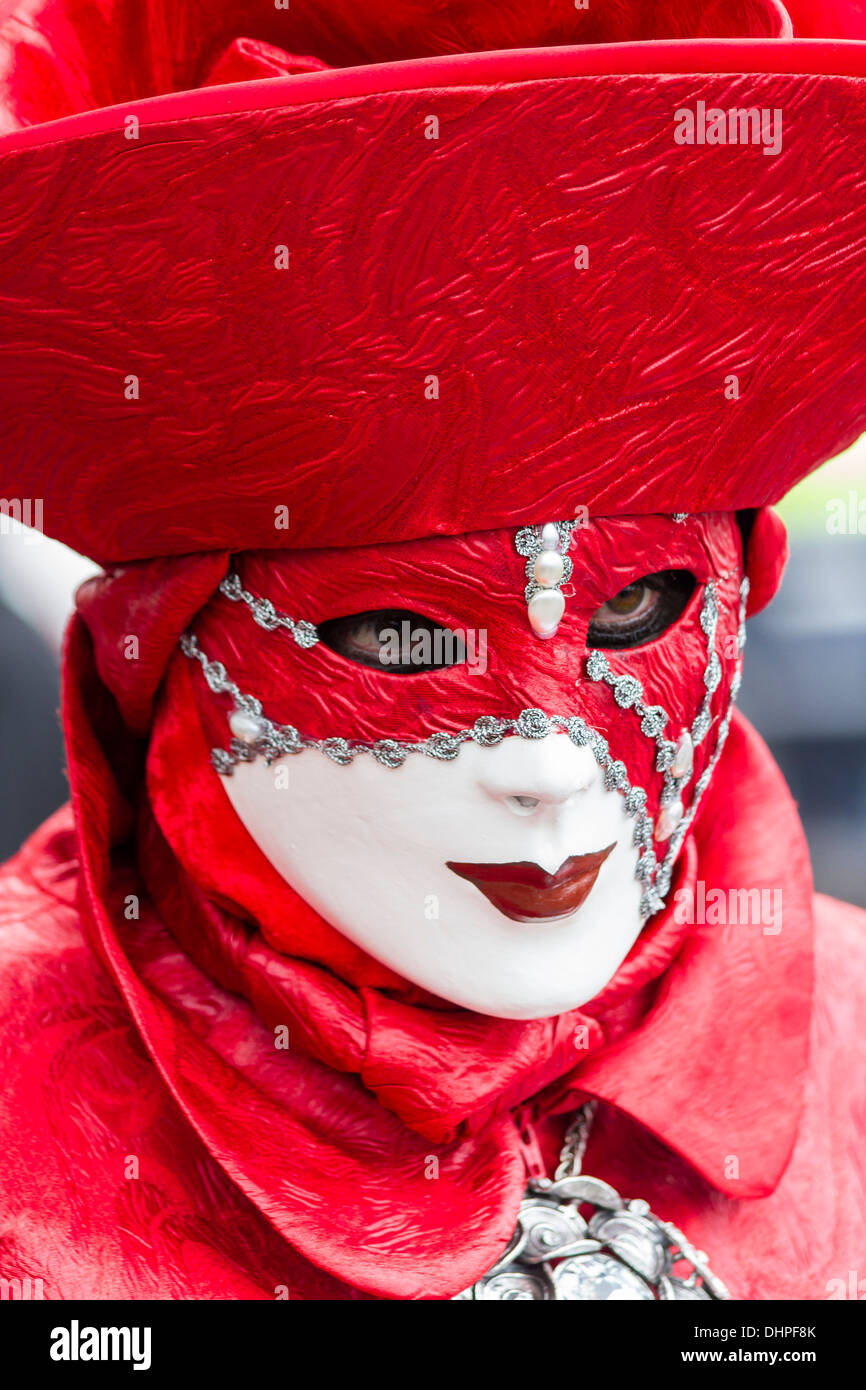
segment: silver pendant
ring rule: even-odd
[[[486,1275],[455,1298],[459,1300],[545,1300],[558,1301],[611,1300],[728,1300],[730,1295],[722,1282],[709,1270],[705,1254],[695,1250],[676,1227],[655,1217],[645,1200],[625,1200],[608,1184],[592,1176],[580,1175],[555,1180],[531,1180],[521,1204],[516,1229],[504,1253]]]

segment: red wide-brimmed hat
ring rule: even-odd
[[[863,231],[866,82],[866,24],[860,7],[754,0],[596,6],[508,6],[477,0],[442,9],[380,1],[363,12],[341,1],[217,5],[116,3],[70,29],[65,4],[51,0],[24,24],[13,14],[0,28],[8,69],[3,102],[0,345],[3,385],[2,495],[45,498],[45,530],[103,563],[208,550],[349,545],[486,529],[570,515],[578,505],[600,514],[756,507],[777,500],[799,479],[866,429],[866,236]]]

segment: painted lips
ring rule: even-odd
[[[554,874],[548,873],[536,864],[526,861],[514,863],[484,864],[448,862],[447,867],[460,877],[474,884],[495,907],[511,920],[526,922],[568,916],[579,908],[592,890],[602,865],[615,847],[615,842],[603,850],[568,858]]]

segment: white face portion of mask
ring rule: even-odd
[[[379,961],[436,996],[479,1013],[514,1019],[542,1018],[568,1011],[592,999],[609,981],[635,941],[642,925],[634,830],[621,794],[604,788],[603,773],[589,748],[576,746],[565,733],[551,733],[541,739],[507,738],[491,749],[467,743],[453,762],[414,756],[395,771],[365,757],[341,767],[311,750],[269,767],[263,759],[239,764],[222,783],[237,815],[275,868],[328,922]]]

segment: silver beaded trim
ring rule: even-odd
[[[670,838],[667,852],[656,879],[656,885],[660,893],[666,894],[669,888],[674,861],[695,817],[701,799],[710,781],[727,739],[734,707],[742,682],[743,653],[746,642],[746,609],[750,586],[748,578],[744,577],[740,585],[740,602],[737,640],[738,652],[737,665],[732,679],[727,709],[720,722],[714,751],[709,762],[695,785],[692,801],[681,822]]]
[[[658,749],[655,766],[664,776],[664,787],[661,799],[662,805],[668,805],[677,798],[690,773],[678,777],[671,771],[677,745],[664,736],[664,730],[670,722],[670,717],[661,705],[646,705],[642,685],[636,678],[626,674],[618,675],[611,670],[606,655],[594,648],[589,654],[586,663],[586,671],[591,681],[602,681],[612,688],[616,704],[623,709],[632,708],[640,719],[641,733],[655,741]],[[703,741],[711,726],[711,699],[722,678],[721,664],[715,648],[715,636],[718,623],[719,607],[715,584],[710,580],[705,587],[700,616],[700,625],[707,638],[707,663],[703,677],[705,692],[701,708],[691,726],[690,735],[694,748]]]
[[[643,873],[650,911],[658,911],[669,889],[675,859],[696,813],[698,804],[709,782],[727,737],[734,704],[742,681],[742,657],[746,639],[745,616],[750,583],[745,577],[741,580],[738,632],[738,661],[732,680],[728,708],[720,723],[716,746],[710,761],[696,784],[691,804],[670,836],[663,860],[658,863],[653,840],[643,842],[638,874]],[[645,704],[642,684],[630,675],[613,673],[603,652],[594,650],[589,653],[586,664],[587,674],[592,681],[602,681],[613,690],[614,700],[621,709],[631,708],[640,719],[640,731],[657,744],[656,768],[665,778],[659,804],[665,808],[680,798],[691,772],[678,777],[671,771],[677,745],[664,737],[664,730],[671,718],[661,706]],[[694,748],[702,742],[712,726],[711,700],[722,679],[722,670],[715,644],[719,613],[719,602],[714,581],[708,581],[705,587],[699,623],[707,639],[707,660],[703,677],[705,692],[700,709],[692,723],[690,734]]]
[[[281,627],[289,631],[298,645],[308,650],[320,640],[315,625],[303,620],[297,622],[276,609],[270,600],[256,596],[243,587],[239,576],[231,571],[219,584],[219,591],[226,597],[235,602],[242,601],[250,610],[256,623],[266,630],[271,631]]]

